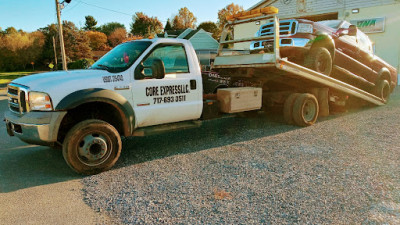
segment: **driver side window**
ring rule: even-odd
[[[188,63],[186,53],[183,45],[159,45],[143,62],[144,69],[144,73],[145,77],[153,77],[152,64],[153,66],[154,61],[159,60],[163,62],[165,69],[165,74],[184,73],[188,73],[189,71]]]
[[[357,32],[359,33],[357,34],[360,45],[360,49],[366,51],[366,52],[371,53],[373,52],[372,45],[372,44],[367,35],[361,32]]]

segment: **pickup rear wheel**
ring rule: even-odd
[[[310,51],[306,57],[304,63],[305,67],[309,68],[318,72],[327,75],[328,77],[331,73],[333,65],[332,64],[332,58],[330,52],[324,47],[315,47],[310,49]]]
[[[390,94],[390,85],[388,81],[386,80],[380,80],[375,87],[374,93],[377,97],[381,98],[384,102],[386,104],[389,98]]]
[[[293,104],[293,109],[292,113],[293,119],[295,125],[304,127],[313,125],[316,121],[318,117],[319,111],[319,107],[318,102],[315,96],[311,94],[302,94],[298,95]]]
[[[63,155],[65,160],[70,167],[78,173],[87,175],[100,173],[109,169],[115,164],[119,157],[121,152],[122,146],[121,138],[117,130],[111,125],[101,120],[90,119],[81,122],[75,125],[67,134],[63,144]]]

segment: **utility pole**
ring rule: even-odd
[[[65,52],[64,42],[63,33],[62,25],[61,21],[60,10],[60,6],[58,2],[58,0],[55,0],[56,6],[57,16],[59,28],[59,35],[61,51],[62,59],[63,70],[66,71],[67,71],[66,57]]]
[[[56,45],[54,35],[52,38],[53,42],[53,46],[54,52],[55,61],[56,71],[58,67],[58,63],[56,49]]]

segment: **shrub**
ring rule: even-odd
[[[68,63],[68,69],[86,69],[90,67],[90,66],[94,64],[94,60],[90,59],[81,59],[79,60],[78,60],[74,62]]]

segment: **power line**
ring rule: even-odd
[[[126,15],[131,17],[133,15],[131,14],[130,14],[114,10],[102,7],[88,3],[78,0],[79,3],[81,3],[94,7],[109,11],[121,14]]]
[[[68,9],[67,12],[71,11],[73,9],[81,3],[89,6],[105,10],[124,15],[131,17],[133,16],[133,14],[129,14],[124,12],[122,12],[115,10],[99,6],[85,2],[81,0],[77,0],[78,4],[77,4],[71,8]],[[162,22],[166,22],[166,21],[158,19]]]
[[[72,7],[67,7],[69,8],[65,7],[64,9],[67,9],[63,11],[64,13],[68,12],[72,10],[76,7],[82,3],[80,1]],[[69,5],[70,4],[66,5],[69,6]]]

